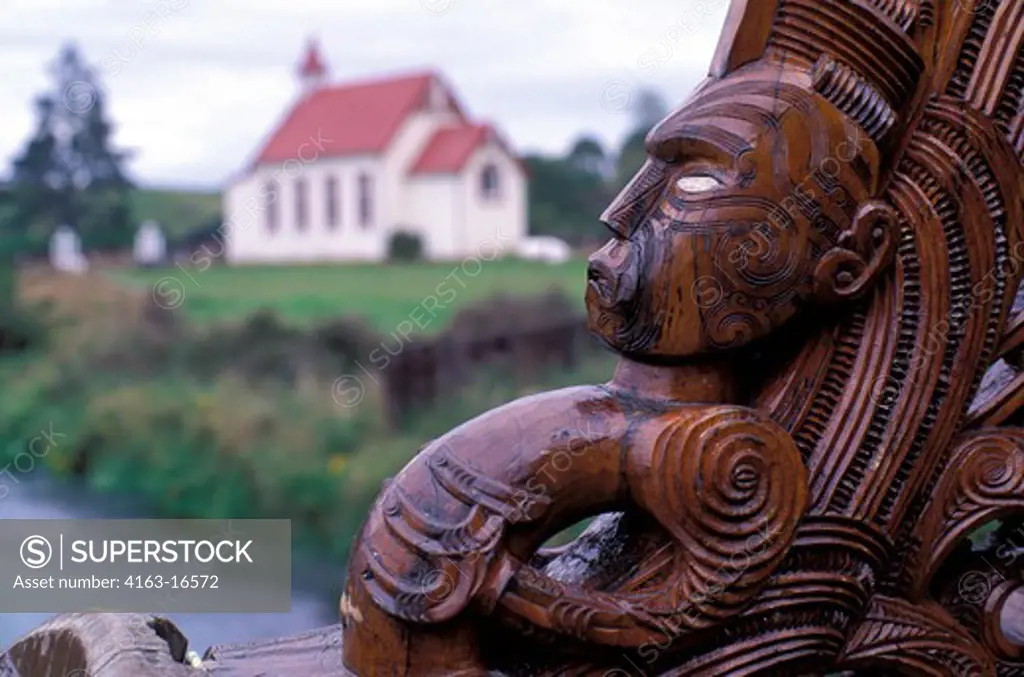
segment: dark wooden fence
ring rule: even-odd
[[[443,396],[487,377],[502,378],[524,383],[536,379],[545,370],[553,368],[573,368],[585,354],[600,351],[599,344],[587,331],[583,320],[577,316],[537,322],[513,331],[496,331],[481,333],[466,330],[449,332],[433,339],[419,339],[408,344],[381,373],[389,419],[393,422],[400,422],[411,412],[433,405]]]

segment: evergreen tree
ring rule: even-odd
[[[639,92],[633,111],[633,121],[631,130],[624,139],[617,159],[615,173],[615,184],[620,188],[626,185],[643,163],[646,158],[645,142],[648,131],[668,115],[669,109],[664,99],[658,91],[651,89],[644,89]]]
[[[608,159],[604,149],[599,140],[591,136],[581,136],[572,146],[567,157],[568,163],[576,170],[600,176],[606,176],[608,172]]]
[[[572,152],[566,158],[529,156],[525,159],[530,178],[529,189],[529,209],[530,233],[535,234],[554,235],[574,244],[601,239],[606,234],[599,224],[598,218],[612,196],[602,176],[574,165]]]
[[[633,109],[633,129],[647,131],[669,114],[669,108],[663,97],[657,90],[646,88],[639,91]]]
[[[107,120],[105,101],[99,82],[73,45],[67,45],[62,50],[53,69],[54,88],[36,99],[37,124],[22,153],[15,159],[9,188],[10,208],[1,226],[6,241],[19,243],[19,249],[44,250],[47,238],[61,223],[76,227],[86,246],[104,247],[123,246],[130,242],[133,233],[129,192],[132,186],[123,169],[127,154],[111,148],[112,126]]]
[[[616,165],[615,182],[618,189],[622,188],[630,181],[646,160],[646,137],[648,128],[637,128],[625,139],[619,152]]]

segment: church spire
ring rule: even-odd
[[[304,92],[310,92],[316,90],[324,83],[327,77],[327,68],[321,54],[318,42],[315,38],[310,38],[307,44],[306,51],[298,67],[298,76]]]

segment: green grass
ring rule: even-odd
[[[196,229],[207,225],[221,214],[221,195],[217,192],[186,191],[166,189],[138,188],[132,192],[132,206],[135,219],[140,223],[153,218],[160,223],[169,239],[174,240]]]
[[[420,321],[414,332],[435,333],[443,329],[455,311],[468,304],[502,293],[516,296],[539,295],[554,288],[579,301],[582,313],[586,262],[580,259],[557,265],[509,259],[467,264],[464,272],[458,262],[390,264],[349,264],[341,265],[212,267],[204,271],[183,267],[149,270],[112,270],[109,275],[119,283],[169,294],[172,287],[185,294],[180,309],[193,321],[201,324],[240,321],[261,309],[271,309],[290,322],[302,324],[344,316],[362,317],[372,327],[383,332],[393,332],[400,323]]]

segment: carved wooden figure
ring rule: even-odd
[[[708,79],[647,137],[648,160],[602,217],[611,239],[591,258],[586,298],[592,331],[622,357],[611,382],[523,398],[472,420],[429,444],[383,490],[355,543],[341,608],[344,665],[358,675],[810,675],[815,674],[1024,675],[1023,628],[1006,627],[1007,605],[1021,605],[1020,574],[971,547],[966,537],[987,522],[1024,522],[1024,382],[1016,366],[1024,341],[1024,317],[1013,308],[1024,264],[1024,0],[734,0]],[[577,541],[556,552],[541,548],[549,536],[592,514],[601,515]]]

